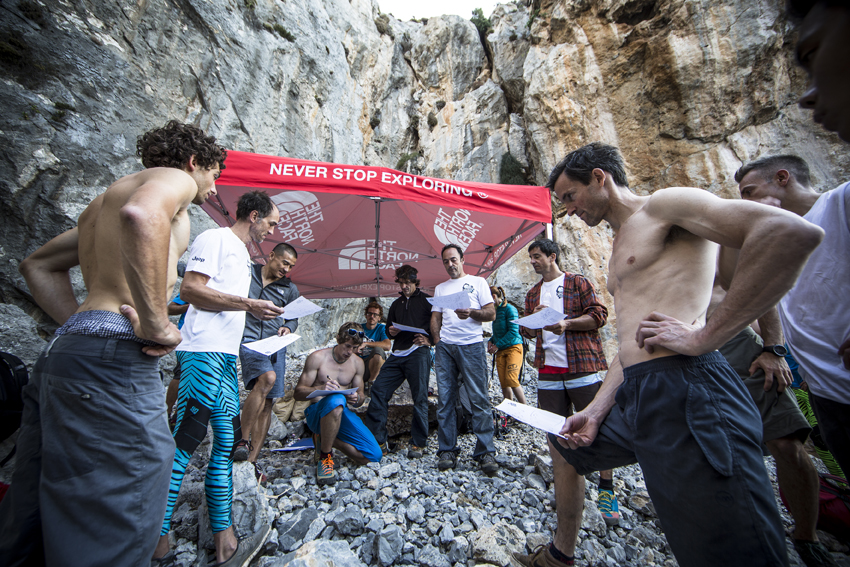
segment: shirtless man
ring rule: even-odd
[[[552,439],[568,463],[566,486],[573,486],[572,531],[578,533],[584,496],[580,475],[640,462],[649,492],[676,558],[681,566],[737,565],[768,566],[787,565],[784,534],[761,452],[762,422],[742,382],[716,350],[777,302],[793,284],[809,255],[822,239],[823,231],[794,215],[748,202],[724,200],[694,188],[667,188],[643,197],[629,191],[622,158],[616,148],[596,142],[570,153],[551,173],[548,185],[567,207],[568,215],[577,215],[590,227],[606,220],[616,232],[609,267],[608,287],[614,298],[620,347],[599,392],[588,407],[567,419],[560,437]],[[739,249],[741,261],[725,297],[708,323],[704,323],[714,278],[717,248],[715,243]],[[562,559],[572,560],[573,547],[559,550]]]
[[[226,151],[198,128],[173,121],[138,138],[137,151],[146,169],[119,179],[92,201],[79,218],[78,226],[54,238],[19,264],[35,301],[58,323],[62,324],[36,364],[29,384],[24,391],[25,410],[17,443],[18,455],[10,490],[0,506],[0,564],[8,566],[37,563],[42,544],[47,565],[141,565],[148,561],[157,539],[169,485],[169,466],[175,447],[167,425],[162,384],[158,367],[159,357],[173,350],[181,340],[180,330],[168,320],[167,303],[177,276],[176,262],[188,246],[190,228],[187,210],[190,203],[201,204],[215,192],[215,182],[224,166]],[[81,306],[76,302],[68,271],[79,264],[89,294]],[[42,469],[42,446],[51,463]]]
[[[334,446],[359,465],[382,460],[382,451],[374,436],[358,416],[347,408],[348,401],[355,407],[362,405],[365,400],[363,377],[365,366],[361,358],[356,354],[366,335],[358,323],[348,322],[341,326],[336,337],[337,345],[329,349],[321,349],[309,355],[294,393],[295,401],[305,401],[312,392],[319,390],[329,391],[356,388],[355,392],[346,395],[332,394],[315,398],[305,412],[306,421],[313,434],[317,457],[317,479],[319,484],[333,484],[336,480],[332,452]]]

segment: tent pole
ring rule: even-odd
[[[380,228],[380,211],[381,201],[379,199],[375,201],[376,206],[375,231],[375,279],[377,291],[377,297],[381,297],[380,274]]]

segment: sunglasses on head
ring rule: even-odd
[[[360,338],[364,338],[366,334],[362,331],[357,331],[357,330],[353,328],[349,328],[348,330],[347,328],[347,334],[350,336],[359,336]]]

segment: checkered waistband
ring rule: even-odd
[[[55,336],[71,334],[111,339],[130,340],[146,345],[155,345],[155,342],[139,338],[134,332],[130,321],[121,314],[103,310],[91,310],[73,314],[64,325],[57,329]]]

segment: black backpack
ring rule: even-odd
[[[0,352],[0,442],[4,441],[20,427],[23,407],[22,390],[28,381],[28,372],[25,364],[17,357],[8,353]],[[14,454],[15,449],[1,462],[0,467]]]

